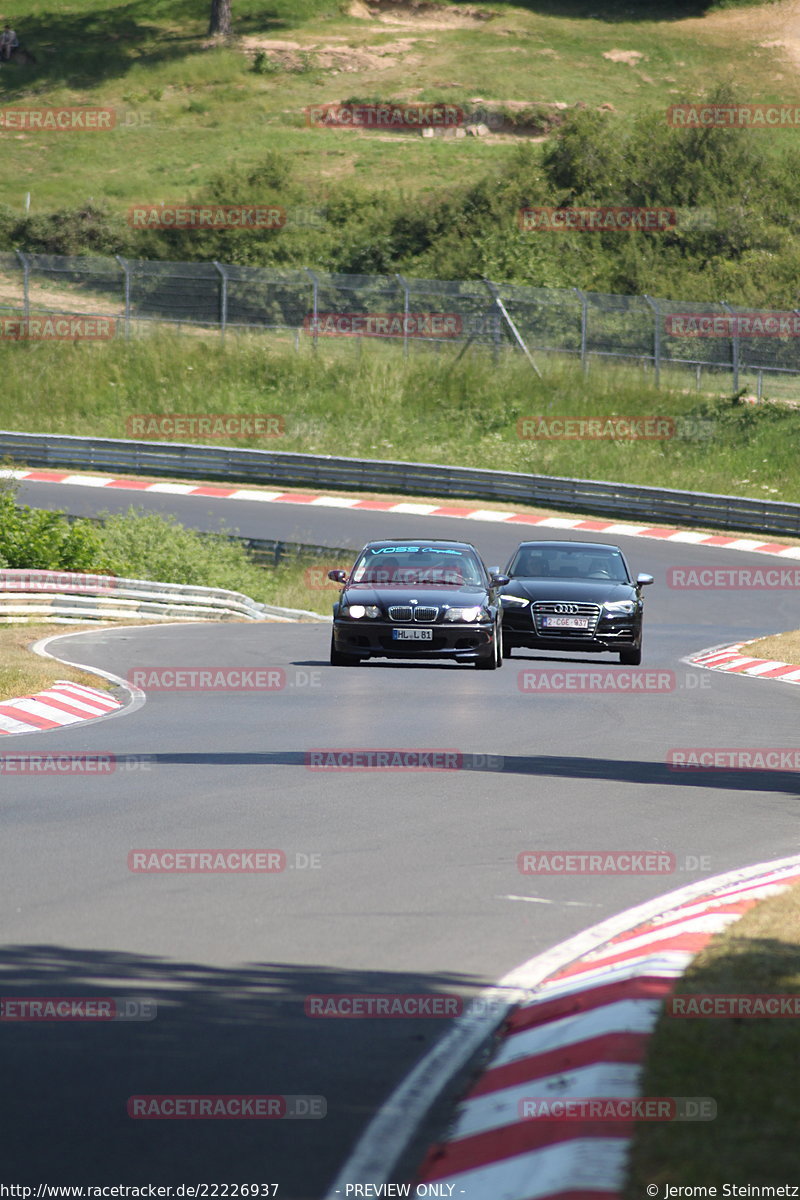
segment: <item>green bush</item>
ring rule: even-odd
[[[206,534],[185,528],[174,518],[130,507],[125,514],[101,514],[102,524],[97,532],[102,546],[102,555],[112,573],[119,576],[199,586],[222,588],[251,595],[264,592],[265,571],[253,563],[240,543],[230,540],[223,534]]]
[[[80,520],[70,523],[64,513],[16,507],[14,489],[4,488],[0,493],[0,558],[4,567],[46,570],[60,570],[82,572],[104,572],[108,569],[99,532],[90,521]]]

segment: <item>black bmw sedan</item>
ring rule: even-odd
[[[643,609],[641,588],[653,582],[652,575],[641,574],[633,579],[622,551],[617,546],[591,542],[537,540],[521,543],[505,571],[511,579],[501,592],[505,656],[510,657],[513,647],[527,647],[533,649],[590,652],[615,651],[623,664],[637,665],[641,662]]]
[[[334,607],[330,660],[334,666],[356,665],[369,657],[430,659],[447,658],[472,663],[479,669],[492,670],[502,665],[502,614],[498,589],[509,580],[504,575],[490,574],[473,546],[465,542],[409,539],[371,542],[361,551],[350,574],[342,570],[331,570],[328,577],[344,586]]]

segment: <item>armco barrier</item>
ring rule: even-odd
[[[800,505],[796,504],[616,483],[409,462],[351,459],[253,449],[23,433],[0,431],[0,458],[9,457],[28,466],[87,469],[204,480],[224,480],[285,487],[316,487],[501,500],[550,508],[660,522],[800,536]]]
[[[128,622],[145,621],[214,621],[230,618],[258,621],[286,619],[291,610],[274,609],[257,603],[245,595],[227,590],[106,576],[30,569],[1,569],[0,574],[0,623],[22,623],[36,618],[61,623],[124,620]]]

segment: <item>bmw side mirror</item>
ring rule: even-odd
[[[348,576],[346,572],[341,569],[333,569],[328,571],[328,578],[333,581],[342,584],[346,584]]]
[[[654,580],[653,576],[649,574],[638,574],[636,581],[637,587],[653,584]]]
[[[510,578],[508,575],[492,571],[490,575],[492,586],[497,587],[502,587],[506,585],[510,582]]]

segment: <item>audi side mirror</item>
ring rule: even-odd
[[[638,575],[636,581],[637,587],[653,584],[654,580],[653,575],[643,573]]]
[[[493,587],[502,587],[506,585],[510,582],[510,578],[508,575],[492,571],[490,574],[490,580]]]
[[[340,569],[333,569],[328,571],[328,578],[337,583],[346,584],[348,576],[344,570]]]

